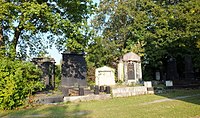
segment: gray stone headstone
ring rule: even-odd
[[[111,89],[110,86],[106,86],[106,91],[105,89],[106,94],[110,94],[111,93]]]
[[[99,94],[99,86],[97,85],[95,85],[94,92],[94,94]]]
[[[167,80],[174,80],[178,79],[177,67],[175,58],[171,57],[172,58],[168,59],[167,64]]]
[[[185,65],[185,69],[184,73],[185,79],[194,79],[194,73],[193,68],[192,59],[190,55],[186,55],[184,59]]]

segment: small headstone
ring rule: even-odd
[[[152,87],[152,82],[150,81],[145,81],[144,84],[145,87]]]
[[[173,81],[166,81],[166,87],[172,87],[173,85]]]
[[[104,86],[100,86],[100,92],[104,92]]]
[[[156,80],[159,81],[160,79],[160,72],[158,70],[156,73]]]
[[[96,85],[94,90],[94,94],[99,94],[99,86]]]
[[[106,91],[105,89],[106,94],[110,94],[111,93],[110,86],[106,86]]]
[[[83,96],[84,94],[84,88],[79,88],[79,96]]]

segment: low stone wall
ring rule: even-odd
[[[54,103],[63,102],[63,100],[64,96],[60,95],[56,96],[50,96],[38,97],[34,99],[34,102],[37,104],[45,104]]]
[[[149,94],[148,90],[147,92],[147,87],[143,86],[139,86],[137,87],[128,87],[118,88],[114,88],[112,89],[112,93],[113,97],[122,97],[133,96],[138,95]]]
[[[38,98],[34,100],[35,102],[41,104],[45,104],[61,102],[75,102],[86,101],[97,100],[101,100],[110,99],[116,97],[125,97],[138,95],[149,94],[153,94],[154,92],[154,91],[153,87],[137,86],[139,87],[126,87],[116,88],[112,88],[112,95],[110,94],[101,93],[99,94],[90,94],[82,96],[65,96],[65,97],[62,95],[54,96],[50,96],[36,97]]]
[[[94,95],[80,96],[70,96],[64,97],[64,100],[62,101],[67,102],[75,102],[84,101],[99,100],[110,99],[111,97],[112,99],[111,94],[101,94],[99,95]]]

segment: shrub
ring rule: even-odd
[[[38,90],[40,90],[44,87],[41,81],[40,82],[41,71],[35,66],[32,63],[24,62],[18,60],[14,60],[14,61],[6,57],[5,56],[2,60],[1,58],[0,67],[0,109],[12,109],[22,105],[25,103],[25,99],[28,97],[34,92]]]

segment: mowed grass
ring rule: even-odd
[[[50,118],[82,118],[80,117],[87,118],[200,118],[200,90],[196,89],[197,90],[188,90],[171,90],[164,94],[154,95],[145,95],[129,97],[109,99],[110,100],[93,101],[73,103],[62,103],[55,105],[46,105],[38,106],[34,108],[17,110],[9,111],[0,111],[0,117],[11,118],[35,117]],[[183,98],[176,100],[159,102],[155,103],[148,103],[153,101],[158,100],[177,97],[178,96],[192,96],[190,97]]]

